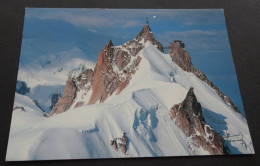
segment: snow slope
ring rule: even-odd
[[[113,94],[105,102],[91,105],[83,105],[82,107],[70,109],[66,112],[47,118],[39,116],[33,118],[34,111],[26,112],[28,118],[20,125],[14,125],[21,119],[23,119],[18,110],[13,112],[12,124],[11,129],[6,159],[7,161],[22,160],[74,159],[89,158],[145,157],[156,156],[172,156],[197,155],[208,155],[208,152],[200,148],[194,149],[195,153],[190,152],[187,143],[189,140],[175,124],[170,118],[170,108],[175,104],[182,102],[185,97],[190,86],[193,86],[196,95],[203,108],[203,116],[213,129],[220,133],[225,130],[232,135],[243,133],[243,138],[247,146],[240,144],[240,142],[229,142],[228,146],[233,154],[250,154],[254,152],[246,120],[239,114],[234,111],[220,99],[216,92],[205,83],[192,74],[184,71],[171,61],[170,56],[162,53],[155,48],[150,42],[146,42],[144,49],[140,51],[138,55],[142,58],[136,73],[132,78],[128,86],[118,95]],[[110,146],[109,141],[115,138],[120,137],[124,131],[128,139],[127,150],[126,154],[115,150]],[[15,102],[19,101],[22,95],[16,97]]]
[[[64,51],[57,53],[53,54],[43,55],[39,57],[30,63],[25,65],[20,65],[17,79],[25,82],[30,89],[29,93],[25,94],[31,98],[38,101],[39,105],[47,112],[51,111],[50,110],[51,102],[51,98],[53,94],[62,95],[65,85],[68,76],[77,76],[87,68],[94,68],[95,63],[86,59],[87,56],[80,49],[75,47],[70,50]]]
[[[80,49],[75,47],[70,50],[65,51],[53,54],[42,55],[38,58],[29,64],[24,65],[20,64],[18,75],[18,79],[26,82],[29,88],[33,88],[39,85],[64,85],[69,75],[72,76],[77,75],[87,68],[94,68],[95,63],[86,59],[87,55],[84,54]]]

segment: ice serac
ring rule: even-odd
[[[184,71],[191,72],[196,75],[199,79],[205,82],[216,91],[216,92],[224,102],[228,105],[235,111],[239,113],[240,113],[239,109],[237,107],[231,100],[229,97],[219,90],[219,88],[210,81],[203,72],[202,72],[195,67],[193,65],[190,57],[188,53],[185,49],[185,45],[182,41],[178,40],[176,40],[170,44],[169,49],[169,53],[173,61],[180,67],[181,67]]]
[[[221,155],[225,154],[225,151],[223,141],[220,135],[216,132],[207,124],[206,124],[204,119],[202,115],[201,106],[199,102],[197,100],[192,87],[191,87],[188,92],[184,101],[180,103],[173,106],[170,111],[172,121],[173,119],[175,120],[175,124],[179,127],[186,136],[187,137],[189,137],[191,141],[188,142],[188,146],[192,152],[196,154],[193,147],[200,148],[200,147],[209,152],[209,154],[214,155]]]

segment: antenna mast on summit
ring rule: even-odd
[[[148,17],[146,17],[146,24],[149,25],[148,21]]]

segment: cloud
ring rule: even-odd
[[[223,33],[223,31],[215,31],[217,30],[211,31],[195,30],[191,30],[187,31],[168,31],[167,30],[166,35],[175,35],[186,36],[190,36],[201,35],[212,36],[219,35]]]
[[[124,28],[135,27],[142,25],[141,23],[135,20],[127,19],[121,16],[120,13],[117,14],[113,12],[112,13],[107,10],[91,9],[88,10],[86,9],[40,9],[28,8],[26,11],[26,18],[48,19],[53,19],[62,20],[70,23],[76,26],[88,28],[95,27],[95,28],[110,27],[114,27],[116,26]]]
[[[189,50],[194,52],[192,53],[195,53],[199,50],[203,50],[205,52],[218,52],[225,51],[229,50],[229,41],[228,39],[226,30],[204,30],[206,31],[200,30],[189,30],[187,31],[167,31],[159,35],[158,36],[158,40],[163,41],[163,44],[166,45],[170,44],[173,40],[182,40],[185,44],[188,49]]]
[[[45,12],[44,9],[39,9],[39,11],[35,13],[33,9],[32,12],[25,13],[27,18],[35,17],[33,18],[44,19],[56,19],[65,21],[77,26],[88,27],[99,27],[104,25],[109,26],[113,25],[112,24],[110,21],[102,17],[90,17],[83,14],[85,13],[79,12],[68,11],[65,9],[63,10],[57,9],[57,11],[53,10],[48,10],[48,8]]]
[[[85,27],[87,28],[92,27],[111,27],[118,26],[123,28],[136,27],[144,24],[144,21],[140,22],[139,18],[144,20],[147,17],[152,19],[154,15],[158,19],[163,20],[178,21],[182,22],[185,26],[202,25],[209,25],[223,23],[224,19],[223,10],[215,9],[167,9],[73,9],[65,8],[67,9],[43,8],[26,8],[26,18],[32,18],[32,17],[40,19],[57,19],[66,21],[76,26]]]
[[[129,40],[138,33],[138,28],[140,28],[144,25],[146,16],[147,17],[156,30],[155,37],[165,46],[177,39],[182,40],[185,44],[187,49],[193,53],[195,53],[203,49],[204,52],[214,52],[229,51],[229,43],[225,27],[224,13],[223,10],[215,9],[73,9],[65,8],[67,9],[43,8],[26,8],[26,18],[49,19],[54,19],[68,22],[74,25],[74,26],[87,28],[89,31],[101,34],[111,35],[111,39],[115,38],[119,38],[123,40]],[[137,29],[130,30],[130,28],[135,28]],[[156,19],[152,18],[156,15]],[[170,30],[174,29],[174,31]]]
[[[131,20],[129,21],[122,21],[121,23],[121,27],[125,28],[136,27],[140,27],[142,24],[143,26],[143,24],[137,21]],[[121,21],[117,22],[120,23],[120,22]]]
[[[97,30],[90,28],[87,29],[90,31],[95,33],[99,32]]]
[[[163,19],[175,21],[179,21],[183,22],[183,24],[192,26],[193,25],[204,25],[221,24],[225,21],[224,14],[223,10],[221,9],[140,9],[134,9],[134,10],[127,12],[127,10],[123,11],[124,10],[120,11],[120,15],[126,18],[141,17],[147,17],[151,20],[155,15],[157,19]],[[113,12],[117,12],[119,11],[115,11]],[[130,14],[128,13],[131,12]]]

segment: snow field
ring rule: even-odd
[[[249,131],[246,120],[239,114],[235,112],[227,105],[223,102],[213,89],[192,74],[184,71],[172,62],[168,54],[163,54],[159,51],[150,42],[146,42],[145,47],[138,55],[142,58],[137,71],[135,75],[133,75],[129,85],[118,95],[113,94],[103,103],[99,103],[91,105],[85,105],[76,109],[72,107],[66,112],[49,118],[45,118],[40,115],[34,116],[35,111],[25,112],[27,119],[22,123],[18,123],[20,119],[25,119],[20,110],[14,111],[13,116],[6,160],[10,161],[17,160],[37,160],[60,159],[101,158],[136,157],[167,156],[177,156],[192,155],[187,144],[190,140],[184,136],[182,132],[170,118],[170,108],[175,104],[182,102],[185,97],[190,86],[194,87],[196,97],[203,107],[203,115],[207,123],[215,130],[220,133],[226,130],[232,134],[243,133],[244,139],[247,145],[247,148],[237,142],[232,142],[228,145],[232,153],[254,153]],[[109,141],[122,136],[124,131],[129,141],[127,146],[128,150],[125,156],[120,150],[116,151],[110,146]],[[196,155],[206,155],[209,153],[203,149],[194,147]],[[24,96],[21,95],[16,98],[15,103],[27,103],[22,101]],[[35,106],[29,105],[30,109],[34,110]],[[75,103],[80,99],[76,98]]]

